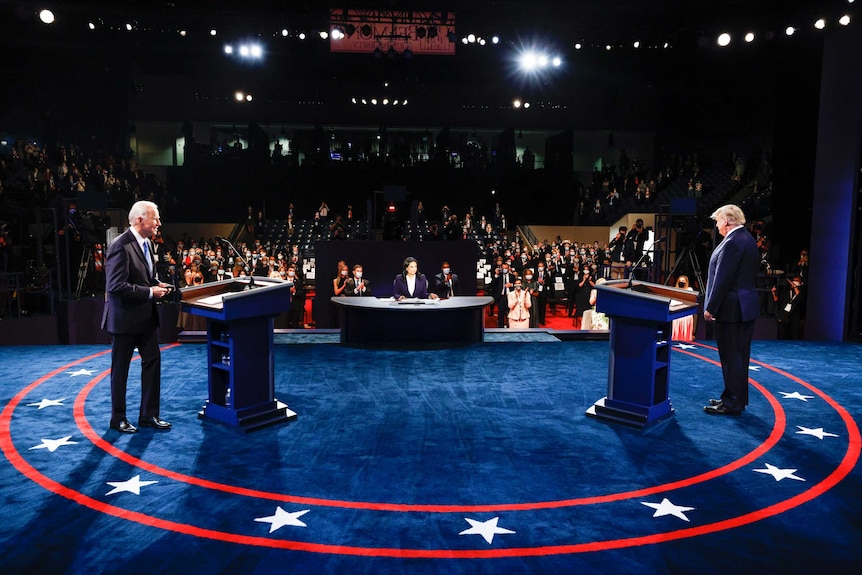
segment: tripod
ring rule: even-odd
[[[690,246],[685,248],[679,253],[674,266],[668,275],[668,279],[677,276],[677,272],[683,269],[683,266],[687,264],[697,282],[698,290],[702,296],[704,293],[704,284],[700,267],[698,262],[691,247]]]
[[[75,299],[80,299],[86,278],[88,277],[90,265],[93,258],[93,248],[88,246],[83,249],[81,259],[78,270],[77,278],[77,282],[75,294]]]

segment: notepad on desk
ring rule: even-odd
[[[198,299],[195,303],[211,306],[221,306],[223,302],[223,294],[215,295]]]

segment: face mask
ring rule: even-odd
[[[523,255],[522,254],[521,259],[522,261],[526,261],[528,259],[527,256]]]
[[[531,275],[525,275],[525,277],[528,281],[532,279],[533,276]]]
[[[543,267],[539,267],[538,270],[539,272],[543,272],[545,268]]]
[[[450,272],[450,268],[443,268],[442,271],[444,274],[448,275]]]
[[[348,271],[346,270],[342,270],[341,273],[342,276],[346,276],[348,275]]]
[[[293,277],[295,276],[295,272],[294,271],[290,271],[287,273],[288,277]]]
[[[522,286],[520,285],[516,285],[515,288],[516,290],[520,291]]]
[[[355,274],[354,274],[357,279],[360,279],[362,276],[362,272],[355,272]]]

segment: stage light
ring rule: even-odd
[[[532,72],[538,67],[539,59],[535,53],[531,51],[526,51],[528,52],[523,53],[519,59],[520,68],[524,71],[528,72]]]
[[[462,44],[466,45],[468,44],[468,40],[467,37],[462,37],[461,41],[462,43]]]
[[[814,24],[815,28],[819,30],[823,30],[825,28],[826,24],[825,20],[821,18],[817,20]]]
[[[345,37],[344,30],[339,27],[337,27],[332,30],[331,36],[333,40],[339,40]]]
[[[404,99],[402,102],[402,106],[406,106],[408,103],[407,99]]]
[[[227,55],[232,55],[234,51],[233,47],[230,45],[225,45],[224,48],[224,53]]]
[[[371,104],[373,105],[377,105],[378,102],[376,98],[372,98],[371,100]]]
[[[548,57],[543,54],[538,57],[537,64],[538,62],[538,67],[543,68],[547,67],[549,60],[548,62]]]
[[[795,33],[796,29],[794,27],[790,26],[788,26],[785,31],[785,33],[787,36],[791,36]]]
[[[217,30],[213,28],[214,29],[210,29],[210,32],[209,32],[211,36],[216,36],[217,34]]]
[[[669,43],[665,42],[663,45],[664,50],[665,49],[668,49],[670,47]]]
[[[389,102],[388,98],[384,98],[382,101],[382,103],[385,107],[386,106],[390,103]]]
[[[523,104],[523,108],[525,109],[529,109],[531,104],[528,102],[524,102]]]
[[[561,57],[557,56],[553,58],[552,63],[554,67],[560,67],[562,63],[562,61]]]
[[[186,37],[187,35],[187,31],[185,30],[181,30],[180,29],[179,34],[182,37]]]
[[[133,27],[131,23],[126,23],[125,25],[125,29],[128,31],[132,31],[133,29]]]
[[[498,43],[499,45],[500,40],[499,36],[495,36],[497,35],[493,36],[491,40],[493,44],[497,45]]]
[[[576,50],[580,50],[582,48],[582,44],[580,43],[576,43],[574,47],[575,47]]]
[[[522,103],[519,99],[515,99],[512,104],[515,109],[519,109],[521,107]]]
[[[51,24],[55,22],[55,15],[51,10],[47,9],[40,10],[39,16],[40,20],[45,24]]]
[[[245,45],[241,45],[239,49],[239,55],[242,57],[249,57],[250,55],[250,50],[249,46]]]
[[[327,40],[329,36],[328,32],[327,32],[323,30],[319,32],[319,37],[323,40]]]
[[[283,37],[287,37],[289,33],[287,29],[285,28],[281,30],[281,34]]]
[[[351,97],[351,102],[354,104],[358,103],[357,102],[357,100],[354,96],[352,99]]]
[[[236,101],[241,102],[245,99],[245,95],[242,91],[237,91],[234,96],[236,100]]]
[[[253,58],[258,59],[262,58],[263,53],[262,52],[262,47],[258,44],[253,44],[250,48],[250,56]]]
[[[393,100],[392,104],[393,106],[397,106],[399,104],[399,100],[398,99],[394,99],[396,100]]]
[[[304,40],[306,39],[306,35],[304,32],[300,32],[298,36],[298,37],[300,40]]]
[[[95,30],[96,29],[96,25],[92,22],[89,22],[88,24],[88,28],[91,30]]]
[[[363,99],[362,97],[361,102],[363,105],[367,105],[368,102],[367,101],[364,97]]]
[[[640,47],[640,43],[639,41],[635,41],[633,44],[633,46],[636,50],[637,49]]]
[[[612,46],[608,44],[608,45],[605,46],[606,51],[610,51],[612,48]]]
[[[849,25],[850,21],[851,21],[850,16],[845,14],[846,15],[842,16],[839,20],[839,22],[842,26],[846,26]]]
[[[719,46],[724,47],[728,46],[729,45],[731,41],[731,37],[729,33],[723,33],[718,36],[717,42]]]
[[[467,41],[470,43],[475,43],[476,41],[476,37],[473,33],[469,33],[467,37]]]
[[[482,46],[484,46],[486,45],[486,41],[485,39],[480,37],[479,39],[478,37],[478,44]]]
[[[251,102],[253,100],[253,96],[251,94],[247,94],[245,99],[246,99],[247,102]]]
[[[744,39],[746,43],[750,43],[754,41],[755,37],[755,35],[753,32],[749,32],[745,35]]]

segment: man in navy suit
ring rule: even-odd
[[[730,415],[740,415],[748,403],[748,372],[751,343],[756,319],[760,313],[755,281],[760,261],[759,252],[756,242],[744,227],[746,217],[737,205],[725,205],[714,212],[711,216],[724,240],[714,249],[709,262],[704,315],[705,321],[714,322],[714,332],[720,357],[725,388],[719,399],[711,399],[704,409],[707,414]]]
[[[171,285],[157,281],[152,241],[161,223],[158,208],[153,202],[139,201],[132,206],[128,216],[130,228],[116,238],[108,249],[105,263],[106,275],[106,300],[101,326],[112,335],[112,354],[111,387],[112,411],[110,428],[125,433],[135,433],[138,429],[126,418],[126,390],[130,363],[136,347],[141,357],[141,401],[138,425],[163,430],[170,430],[171,424],[159,418],[160,398],[160,352],[158,342],[158,315],[155,302],[171,291]]]

